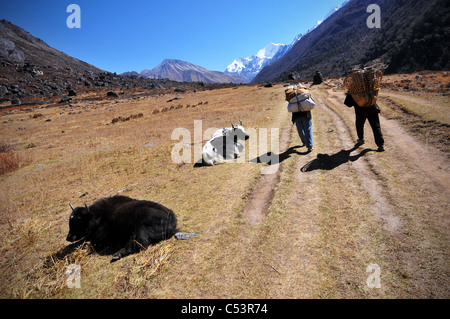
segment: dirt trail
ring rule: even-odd
[[[426,174],[443,187],[443,191],[448,193],[450,190],[450,168],[448,158],[431,147],[418,142],[401,127],[397,121],[381,118],[381,124],[389,134],[393,137],[394,141],[401,149],[404,154],[408,154],[408,156],[415,164],[419,169],[423,170]]]
[[[264,174],[260,177],[256,186],[250,197],[249,201],[244,211],[244,215],[247,223],[252,227],[261,223],[273,198],[275,188],[279,181],[279,177],[282,169],[280,163],[271,164],[276,167],[266,174]],[[284,153],[287,149],[291,138],[291,127],[285,127],[282,131],[280,139],[279,149],[280,153]]]
[[[449,164],[445,155],[436,149],[414,138],[395,120],[387,120],[381,114],[380,119],[386,142],[387,149],[386,153],[370,153],[351,163],[362,182],[373,203],[372,212],[383,220],[389,235],[381,243],[396,247],[382,253],[388,262],[386,267],[402,274],[399,278],[407,279],[402,292],[397,292],[396,296],[407,293],[414,297],[448,296],[448,278],[449,272],[447,264],[449,250],[447,245],[449,236],[448,227],[450,223],[448,211],[449,205]],[[345,143],[351,144],[350,130],[354,127],[353,121],[354,117],[353,109],[348,109],[342,105],[343,95],[328,90],[320,92],[324,96],[323,103],[325,110],[331,114],[338,131],[339,138]],[[366,140],[371,141],[373,137],[369,125],[366,124]],[[418,104],[427,102],[419,99],[414,102]]]
[[[283,169],[275,176],[260,179],[244,211],[249,225],[260,225],[276,228],[278,232],[272,231],[247,238],[246,246],[264,245],[265,254],[257,254],[245,250],[238,260],[252,259],[251,265],[269,265],[271,269],[259,266],[250,271],[246,270],[247,275],[270,277],[258,280],[259,297],[282,298],[340,297],[348,298],[411,297],[449,297],[448,269],[449,183],[449,166],[445,156],[431,147],[425,146],[410,135],[395,121],[381,117],[382,128],[386,138],[388,150],[378,154],[372,141],[359,148],[355,146],[353,110],[342,106],[343,93],[337,93],[329,89],[319,88],[312,91],[319,104],[314,114],[316,151],[307,156],[299,152],[293,161],[283,164]],[[367,276],[366,267],[374,262],[382,268],[383,284],[381,289],[369,289],[366,283]],[[285,151],[298,140],[296,131],[290,125],[283,130],[281,151]],[[373,140],[371,129],[366,127],[367,141]],[[410,194],[418,186],[421,197]],[[279,219],[275,227],[272,221],[274,215]]]

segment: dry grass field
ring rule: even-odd
[[[386,152],[378,154],[368,123],[366,129],[366,144],[355,149],[354,110],[343,105],[344,91],[336,84],[315,86],[311,91],[319,106],[313,111],[314,152],[306,153],[285,109],[283,85],[271,87],[246,86],[208,91],[126,99],[86,101],[80,95],[69,105],[13,110],[0,116],[0,151],[15,153],[17,166],[0,174],[0,298],[449,298],[449,175],[448,154],[449,98],[430,92],[422,95],[386,90],[380,96],[382,128],[386,141]],[[185,241],[172,238],[110,265],[110,256],[97,255],[86,246],[53,261],[46,258],[67,246],[69,203],[78,206],[115,194],[159,202],[175,211],[181,231],[198,233],[198,237]],[[195,157],[194,124],[197,119],[202,121],[202,134],[208,128],[220,128],[242,120],[246,128],[280,128],[280,166],[276,175],[266,180],[260,173],[268,164],[254,162],[247,151],[239,162],[210,167],[194,167]],[[191,133],[192,163],[174,163],[171,158],[172,149],[180,141],[170,139],[175,128],[187,128]],[[81,288],[69,288],[67,268],[72,264],[81,266]],[[377,264],[380,270],[380,288],[369,288],[367,266]],[[250,205],[258,205],[259,210],[249,210]],[[249,219],[249,211],[258,216]],[[203,135],[202,144],[209,138]]]

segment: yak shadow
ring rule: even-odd
[[[357,161],[359,158],[370,152],[376,150],[370,149],[365,149],[358,154],[354,155],[350,155],[350,153],[357,149],[360,145],[356,144],[352,149],[348,150],[342,150],[332,155],[322,154],[317,154],[317,158],[311,161],[304,165],[301,169],[302,172],[308,172],[316,170],[332,170],[345,163]]]
[[[291,157],[292,154],[301,155],[306,155],[310,153],[310,151],[300,152],[295,149],[302,147],[300,146],[293,146],[295,147],[291,147],[284,152],[281,153],[277,155],[272,153],[273,152],[267,152],[267,153],[253,159],[249,160],[250,163],[264,163],[269,165],[273,165],[278,164]]]
[[[62,248],[55,253],[44,258],[44,265],[43,263],[44,268],[50,268],[54,265],[59,261],[70,257],[73,253],[79,249],[86,249],[88,254],[97,254],[101,256],[112,255],[117,251],[117,249],[109,248],[105,248],[101,250],[95,249],[91,243],[82,239],[78,241],[70,244]]]
[[[306,155],[310,153],[310,151],[300,152],[295,149],[299,148],[303,146],[293,146],[295,147],[291,147],[287,150],[286,151],[279,154],[274,154],[270,151],[253,159],[249,160],[250,163],[262,163],[270,165],[273,165],[278,164],[291,157],[292,154],[301,155]],[[196,163],[192,166],[196,168],[205,166],[209,166],[201,159],[196,162]]]
[[[203,158],[200,162],[200,160],[196,162],[195,163],[193,166],[195,168],[201,167],[208,166],[203,160]]]
[[[55,264],[57,261],[62,260],[69,256],[73,253],[79,248],[84,248],[89,247],[89,243],[83,240],[79,240],[62,248],[57,252],[44,258],[44,268],[48,268]],[[91,254],[94,251],[90,251]],[[91,248],[88,249],[92,250]]]

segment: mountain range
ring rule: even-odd
[[[69,88],[76,88],[81,92],[98,88],[131,88],[139,86],[151,90],[183,85],[187,86],[198,85],[213,87],[217,83],[245,83],[251,79],[253,83],[272,81],[285,81],[294,72],[303,78],[311,78],[315,70],[320,70],[325,77],[336,76],[342,77],[355,69],[372,66],[382,69],[386,73],[404,73],[425,70],[450,70],[450,1],[434,0],[350,0],[341,7],[332,9],[328,17],[318,23],[304,35],[300,35],[289,45],[271,43],[251,57],[236,59],[227,69],[228,73],[209,70],[191,63],[177,60],[165,60],[154,69],[138,72],[128,72],[123,76],[104,71],[92,65],[61,52],[17,26],[5,20],[0,20],[0,101],[18,99],[42,100],[67,94]],[[370,4],[378,4],[381,9],[381,28],[368,28],[367,21],[369,14],[366,10]],[[179,81],[175,84],[167,81]]]
[[[280,58],[284,55],[300,40],[303,35],[299,33],[289,45],[270,43],[256,54],[246,58],[237,58],[227,67],[224,73],[216,71],[212,71],[185,61],[171,59],[167,59],[153,69],[149,70],[144,70],[139,73],[135,71],[130,71],[121,74],[126,75],[134,75],[146,78],[160,79],[165,78],[175,81],[188,82],[225,83],[244,83],[251,82],[258,73],[266,66]],[[333,7],[330,11],[324,18],[324,20],[333,13],[337,11],[340,7]],[[320,19],[313,28],[307,31],[308,34],[324,21]]]
[[[450,2],[439,0],[418,0],[414,1],[400,0],[351,0],[331,15],[310,32],[301,37],[289,51],[277,60],[264,67],[254,78],[252,82],[279,81],[288,79],[290,73],[297,72],[301,78],[311,78],[315,70],[320,70],[324,76],[344,76],[353,70],[369,66],[377,67],[388,73],[409,72],[424,70],[448,70],[450,66],[450,49],[447,45],[450,41]],[[367,21],[370,14],[366,10],[370,4],[378,4],[381,9],[381,28],[368,28]]]
[[[150,70],[144,70],[139,73],[135,72],[127,72],[122,75],[138,75],[145,78],[156,79],[167,79],[180,82],[193,82],[216,83],[247,83],[248,81],[241,77],[217,71],[212,71],[197,65],[184,61],[173,59],[165,59],[156,67]]]

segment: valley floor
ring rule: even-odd
[[[1,200],[0,293],[1,298],[376,298],[449,298],[449,210],[450,188],[448,152],[449,97],[382,91],[379,101],[382,110],[381,125],[386,141],[386,152],[378,153],[368,122],[365,129],[366,144],[355,147],[354,110],[343,105],[345,93],[333,84],[312,87],[312,95],[319,104],[313,112],[314,150],[308,154],[303,146],[286,110],[283,87],[279,85],[271,88],[249,86],[185,94],[173,102],[166,102],[170,96],[144,98],[138,101],[119,101],[115,103],[75,104],[72,109],[44,108],[37,119],[21,111],[2,116],[2,142],[10,144],[28,163],[19,169],[0,176],[0,191],[7,196]],[[100,256],[84,248],[50,262],[45,258],[66,246],[65,237],[68,231],[69,201],[76,206],[118,193],[137,198],[157,201],[175,211],[182,231],[199,233],[198,237],[186,241],[168,240],[113,264],[109,264],[110,256]],[[211,127],[222,127],[241,120],[246,128],[279,128],[280,164],[275,174],[260,175],[268,165],[256,162],[249,151],[241,159],[246,163],[233,163],[210,167],[194,167],[195,152],[201,145],[195,139],[194,120],[202,121],[202,132]],[[178,127],[189,129],[193,141],[183,141],[192,151],[192,164],[174,163],[171,159],[173,148],[180,139],[171,133]],[[81,289],[68,288],[66,270],[71,263],[81,266]],[[143,116],[112,124],[112,118],[139,113]],[[420,104],[433,112],[421,113]],[[203,135],[202,144],[209,138]]]

